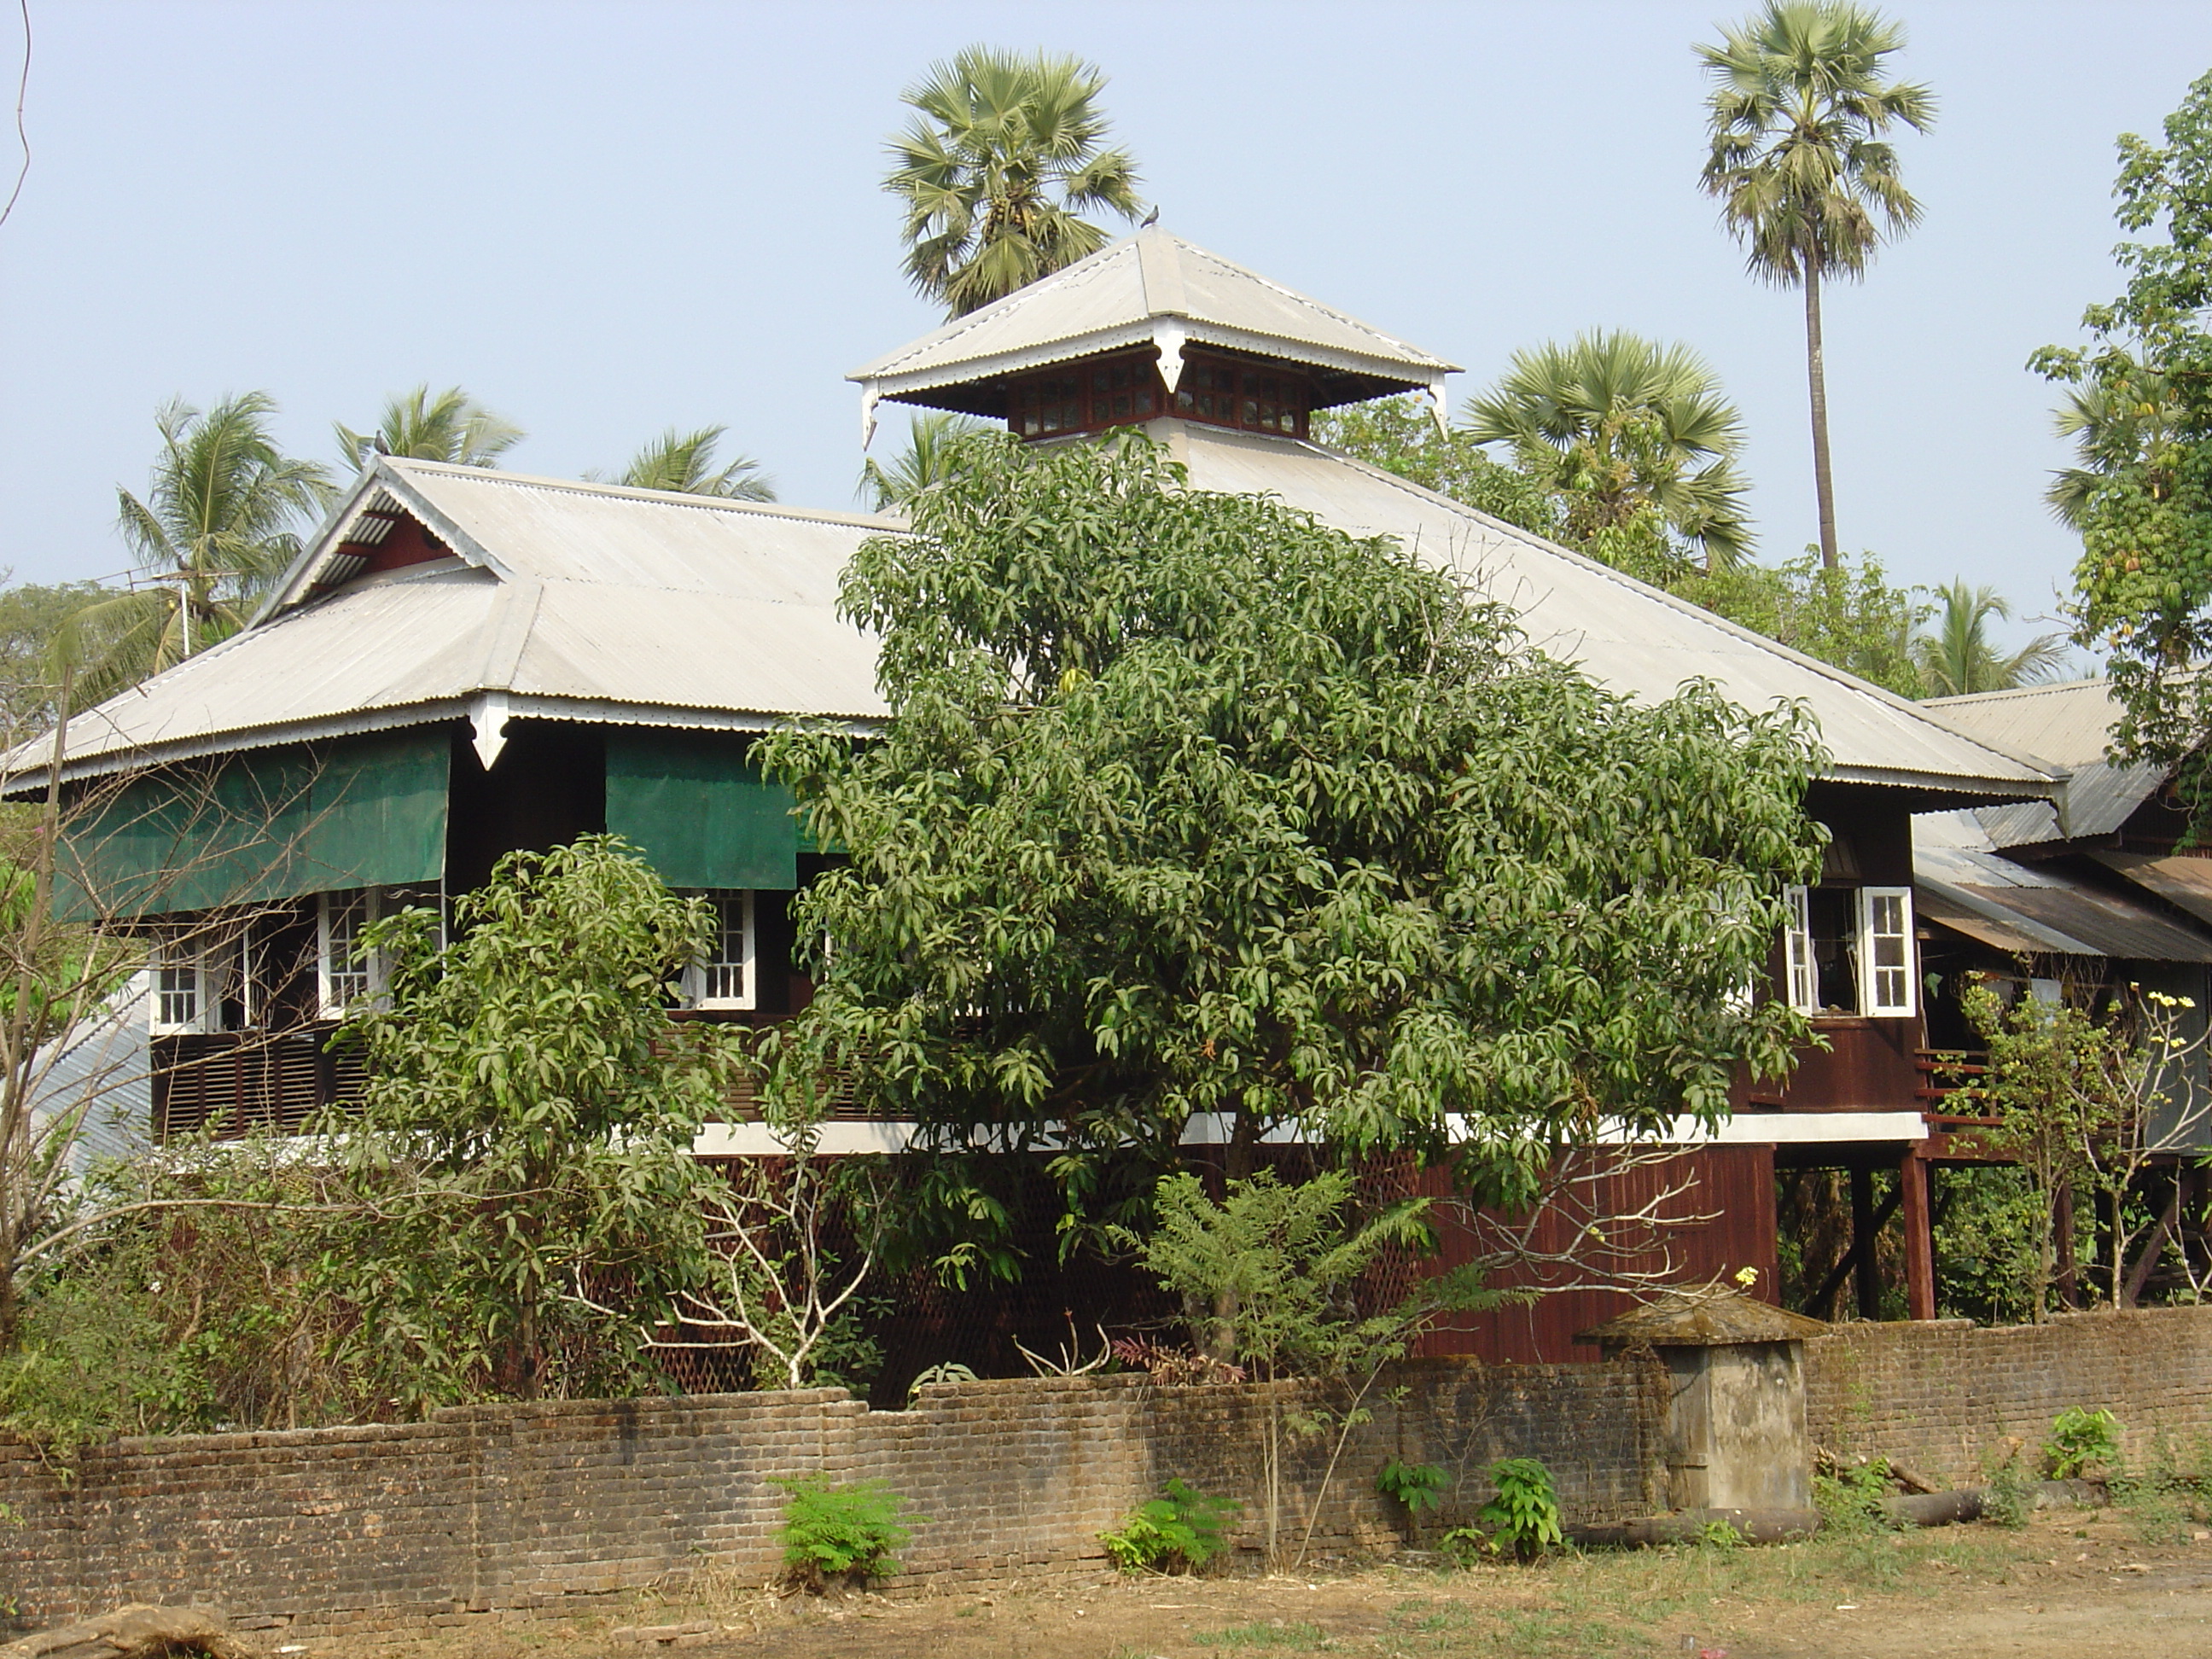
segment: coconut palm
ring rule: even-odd
[[[1133,220],[1141,209],[1133,164],[1126,150],[1103,149],[1109,124],[1095,102],[1107,82],[1098,69],[1075,58],[1009,52],[978,46],[964,50],[902,95],[919,117],[887,145],[895,164],[884,185],[904,202],[905,270],[917,288],[959,317],[1060,269],[1104,246],[1107,233],[1079,215],[1085,210],[1104,210]]]
[[[94,603],[72,615],[56,636],[57,661],[73,671],[76,702],[88,704],[157,672],[235,631],[301,549],[298,527],[327,504],[332,484],[327,468],[283,456],[267,427],[277,407],[265,393],[250,392],[224,398],[204,413],[173,399],[156,413],[162,446],[145,500],[118,486],[118,526],[136,555],[143,586]]]
[[[1462,411],[1468,431],[1477,441],[1510,446],[1516,466],[1567,502],[1566,532],[1577,541],[1650,512],[1700,551],[1708,568],[1732,566],[1748,550],[1752,538],[1741,501],[1747,487],[1735,469],[1743,440],[1741,419],[1705,360],[1683,345],[1662,346],[1632,333],[1587,332],[1565,345],[1555,342],[1516,354],[1497,386],[1470,399]]]
[[[887,468],[872,459],[864,465],[859,493],[875,513],[901,510],[919,493],[951,476],[957,470],[960,440],[989,428],[988,422],[954,412],[931,412],[915,416],[910,422],[907,449]]]
[[[1762,12],[1697,50],[1714,84],[1708,100],[1711,147],[1700,182],[1723,205],[1723,221],[1744,245],[1751,272],[1778,285],[1802,287],[1820,549],[1824,565],[1833,568],[1838,558],[1821,322],[1822,284],[1830,276],[1862,277],[1885,233],[1899,234],[1919,221],[1921,208],[1899,179],[1896,153],[1883,136],[1899,123],[1924,131],[1935,119],[1935,99],[1924,85],[1885,80],[1883,63],[1905,44],[1903,27],[1850,0],[1770,0]]]
[[[1962,579],[1936,588],[1939,606],[1932,629],[1912,640],[1912,656],[1920,672],[1927,696],[1938,696],[2007,690],[2053,679],[2066,668],[2069,658],[2060,635],[2043,634],[2008,655],[1989,638],[1988,623],[1991,618],[2010,620],[2011,607],[1991,586],[1971,587]]]
[[[629,487],[763,502],[776,500],[773,481],[762,471],[758,461],[738,454],[718,465],[715,452],[727,428],[716,424],[685,433],[673,427],[641,449],[613,482]]]
[[[365,468],[373,454],[381,454],[489,468],[497,465],[498,457],[526,436],[525,431],[477,403],[459,386],[431,396],[426,384],[388,398],[377,427],[368,434],[357,433],[338,422],[332,427],[348,465]]]

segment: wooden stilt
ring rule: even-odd
[[[1917,1143],[1909,1148],[1899,1168],[1902,1197],[1901,1215],[1905,1249],[1905,1273],[1909,1317],[1917,1321],[1933,1320],[1936,1316],[1932,1224],[1928,1188],[1928,1167],[1921,1156],[1924,1143]]]

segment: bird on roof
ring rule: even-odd
[[[1158,223],[1160,215],[1160,209],[1156,204],[1140,223],[1140,228],[1151,228]]]

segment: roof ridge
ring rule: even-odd
[[[899,527],[881,514],[798,507],[777,501],[757,501],[689,492],[665,490],[439,462],[387,458],[404,471],[428,469],[436,477],[523,488],[539,488],[703,510],[733,512],[755,515],[896,530]]]
[[[1954,694],[1924,700],[1925,706],[1948,707],[2080,690],[2089,686],[2111,686],[2110,678],[2105,676],[2092,676],[2065,681],[2040,683],[1976,693]]]

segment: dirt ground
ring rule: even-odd
[[[1109,1574],[1018,1579],[976,1591],[839,1600],[759,1594],[638,1602],[618,1615],[627,1625],[681,1628],[680,1642],[641,1641],[611,1619],[454,1634],[413,1650],[418,1659],[630,1659],[676,1651],[696,1659],[1209,1659],[1210,1656],[1559,1656],[1665,1655],[1750,1659],[1820,1656],[2203,1656],[2212,1659],[2212,1532],[2167,1512],[2045,1512],[2019,1533],[1982,1525],[1749,1548],[1707,1546],[1569,1556],[1532,1567],[1491,1565],[1464,1571],[1406,1564],[1309,1571],[1296,1577],[1126,1579]],[[313,1642],[288,1650],[305,1659],[349,1659],[392,1649]]]

